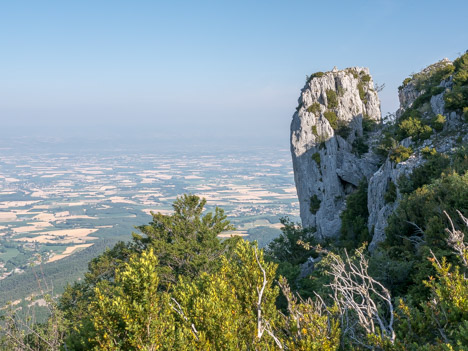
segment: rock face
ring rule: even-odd
[[[373,250],[384,240],[388,217],[397,207],[401,197],[398,185],[401,177],[410,175],[415,168],[426,162],[422,149],[434,149],[440,153],[452,152],[456,147],[468,142],[468,128],[461,111],[447,111],[443,97],[454,85],[450,70],[451,62],[444,59],[405,80],[399,91],[400,107],[396,114],[396,124],[384,126],[381,122],[380,103],[367,68],[356,67],[312,75],[302,90],[297,110],[294,114],[291,125],[291,149],[296,186],[300,205],[300,213],[303,226],[315,228],[317,239],[338,237],[341,226],[340,214],[346,207],[346,196],[354,191],[363,178],[368,180],[367,199],[368,216],[367,226],[373,238],[368,249]],[[438,114],[443,115],[445,119],[442,130],[430,130],[430,135],[426,140],[399,139],[399,122],[415,115],[423,125],[429,126]],[[375,153],[375,146],[382,142],[382,129],[393,132],[393,145],[389,151],[390,155],[399,147],[410,148],[411,157],[401,162],[392,162],[389,156],[383,160]],[[396,195],[392,201],[386,201],[386,194],[391,187]],[[369,130],[368,125],[374,121],[379,127]]]
[[[300,214],[304,227],[314,227],[318,238],[336,237],[339,233],[341,224],[340,214],[345,207],[346,195],[353,192],[363,178],[369,179],[377,169],[377,158],[371,153],[358,154],[355,149],[363,139],[363,119],[368,123],[381,123],[380,102],[367,68],[354,67],[339,71],[335,68],[332,72],[317,73],[310,78],[302,90],[298,107],[291,124],[291,148],[296,187],[300,204]]]

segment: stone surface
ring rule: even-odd
[[[381,124],[380,104],[367,68],[354,67],[339,71],[335,67],[333,71],[318,75],[308,81],[302,90],[297,110],[291,122],[291,149],[296,186],[300,205],[300,213],[303,226],[315,228],[317,239],[338,237],[341,226],[340,214],[346,207],[346,196],[354,191],[363,178],[368,179],[368,227],[373,236],[369,249],[373,250],[384,240],[388,217],[397,207],[401,197],[398,187],[398,180],[403,176],[409,176],[414,169],[425,162],[421,149],[425,147],[435,148],[440,153],[450,152],[462,142],[468,142],[468,127],[461,115],[454,112],[445,110],[444,95],[453,85],[451,76],[438,86],[445,88],[442,93],[432,96],[423,113],[422,118],[429,122],[437,113],[447,117],[443,132],[432,134],[430,138],[422,142],[416,143],[410,138],[403,139],[400,144],[413,149],[413,154],[408,160],[396,164],[387,159],[378,168],[379,158],[371,149],[378,144],[381,137],[381,127],[372,132],[363,133],[362,121],[364,116]],[[451,63],[447,60],[442,60],[417,74],[399,90],[400,107],[396,114],[397,118],[403,114],[424,91],[417,90],[418,80],[430,76],[432,70]],[[349,128],[347,135],[334,128],[324,115],[326,111],[336,112],[338,127],[345,125]],[[361,156],[357,156],[352,143],[361,137],[370,147],[368,152]],[[395,202],[385,203],[385,196],[391,181],[396,185],[397,195]],[[329,106],[330,90],[337,95],[337,106]],[[316,207],[311,209],[311,199]]]
[[[317,238],[336,237],[339,233],[341,224],[340,215],[345,206],[345,196],[352,192],[363,178],[370,178],[377,168],[376,161],[371,155],[360,157],[353,152],[353,142],[359,137],[363,136],[362,120],[364,116],[378,123],[381,123],[380,103],[367,68],[352,67],[342,71],[335,69],[320,76],[312,78],[302,89],[298,107],[291,124],[291,148],[296,185],[300,206],[301,219],[304,227],[315,227]],[[339,128],[348,127],[348,133],[338,133],[338,128],[334,129],[325,116],[326,111],[335,113]],[[313,197],[321,201],[318,209],[314,214],[310,209],[310,204]],[[332,91],[337,97],[337,103],[334,107],[329,98],[333,95]]]

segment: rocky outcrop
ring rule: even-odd
[[[401,197],[398,185],[402,176],[409,176],[415,168],[426,162],[422,152],[424,148],[434,149],[440,153],[452,152],[455,148],[468,141],[468,127],[460,111],[448,111],[445,106],[444,95],[451,90],[454,84],[450,73],[453,67],[450,61],[444,59],[405,80],[399,90],[400,108],[396,113],[397,123],[413,115],[425,126],[430,126],[437,115],[444,115],[443,129],[433,130],[426,140],[399,139],[398,125],[384,127],[381,123],[380,103],[367,68],[356,67],[312,75],[302,90],[298,107],[291,124],[291,148],[295,180],[300,206],[300,213],[303,226],[315,228],[317,239],[338,237],[341,226],[340,214],[346,207],[346,196],[354,191],[364,177],[368,180],[367,199],[369,232],[373,235],[369,249],[373,250],[384,240],[388,217],[397,207]],[[393,144],[411,148],[411,157],[398,163],[394,162],[388,157],[383,160],[376,155],[374,147],[382,141],[382,132],[385,128],[393,133]],[[386,195],[391,190],[396,194],[390,202]],[[370,131],[367,127],[373,122],[380,126]]]
[[[363,142],[363,119],[367,123],[381,123],[380,102],[367,68],[354,67],[339,71],[336,68],[331,72],[313,74],[302,90],[298,107],[291,124],[291,148],[295,180],[300,206],[300,214],[304,227],[314,227],[318,238],[335,237],[339,234],[341,224],[340,214],[345,207],[346,195],[353,192],[363,178],[369,179],[377,169],[377,158],[371,153],[359,154],[355,147]]]

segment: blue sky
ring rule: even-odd
[[[90,134],[168,136],[179,138],[234,138],[282,140],[287,146],[290,120],[306,75],[313,72],[353,66],[369,66],[375,82],[387,85],[381,95],[383,113],[395,111],[398,105],[397,87],[406,76],[444,57],[453,59],[468,48],[468,32],[467,25],[468,1],[380,1],[159,1],[83,0],[79,1],[0,1],[0,120],[5,130],[34,135],[58,133],[64,135]]]

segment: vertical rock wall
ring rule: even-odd
[[[291,148],[295,180],[300,206],[300,213],[303,226],[316,228],[316,236],[321,239],[338,236],[341,224],[340,215],[345,206],[346,195],[352,192],[363,178],[369,179],[377,169],[377,158],[370,152],[359,155],[353,148],[363,135],[363,118],[381,124],[380,102],[367,68],[354,67],[346,69],[314,74],[302,89],[298,107],[291,124]],[[371,142],[372,136],[366,136],[366,142]]]

